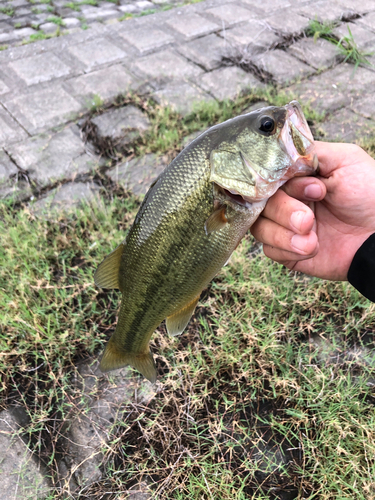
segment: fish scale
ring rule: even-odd
[[[282,126],[276,125],[279,135],[285,126],[287,109],[271,107],[239,117],[214,127],[197,138],[175,158],[148,191],[125,241],[99,266],[95,276],[95,283],[121,289],[122,301],[116,329],[107,345],[100,367],[105,371],[131,364],[153,382],[156,377],[155,366],[149,348],[149,341],[155,329],[167,317],[167,330],[173,334],[181,333],[193,312],[200,293],[225,264],[244,235],[263,209],[268,197],[251,202],[241,198],[241,193],[232,193],[225,190],[226,176],[230,179],[231,192],[234,184],[243,185],[244,169],[248,168],[246,157],[251,165],[256,165],[259,158],[278,158],[276,168],[280,170],[280,163],[284,157],[285,173],[291,164],[290,156],[280,145],[278,136],[273,141],[256,130],[260,117],[271,115],[277,124],[283,118]],[[268,183],[274,192],[285,180],[275,184],[275,173],[271,167]],[[220,162],[220,169],[216,168],[215,183],[212,179],[216,157]],[[251,181],[255,177],[249,169],[245,177]],[[261,160],[258,169],[263,171],[268,168]],[[253,151],[250,159],[248,150]]]

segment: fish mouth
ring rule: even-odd
[[[293,176],[297,176],[310,175],[316,171],[318,167],[318,161],[314,151],[314,140],[301,107],[298,101],[294,100],[285,106],[287,113],[286,119],[279,136],[279,141],[281,146],[290,157],[292,162]],[[288,173],[290,176],[290,169]]]

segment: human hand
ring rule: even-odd
[[[369,236],[375,232],[375,160],[359,147],[351,144],[316,142],[316,151],[319,161],[319,175],[315,177],[297,177],[290,180],[270,198],[263,212],[251,229],[252,234],[262,243],[265,255],[289,268],[309,275],[331,280],[346,280],[349,268],[356,251]]]

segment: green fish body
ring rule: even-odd
[[[263,209],[268,199],[282,183],[292,176],[312,173],[317,166],[316,158],[311,153],[313,142],[305,120],[297,128],[287,116],[298,111],[298,119],[304,119],[298,104],[293,103],[282,108],[267,108],[241,116],[212,128],[197,138],[174,159],[148,191],[125,241],[101,263],[95,274],[95,284],[104,288],[119,288],[122,293],[122,301],[116,330],[108,343],[100,365],[103,372],[129,365],[133,366],[152,382],[156,381],[156,371],[149,344],[152,333],[165,318],[168,333],[175,336],[183,331],[193,313],[201,292],[220,270]],[[291,152],[281,145],[286,122],[296,135]],[[275,131],[271,134],[257,131],[267,116],[274,125]],[[294,135],[289,132],[287,140]],[[266,121],[266,129],[271,127]]]

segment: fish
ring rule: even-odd
[[[248,230],[263,210],[269,197],[288,180],[295,176],[313,175],[318,167],[318,159],[314,151],[314,140],[299,103],[294,101],[281,107],[269,106],[239,116],[212,127],[192,141],[166,168],[148,190],[125,240],[103,260],[95,272],[94,281],[99,288],[119,289],[122,294],[121,306],[115,331],[108,342],[100,363],[100,369],[104,372],[130,365],[153,383],[157,380],[157,371],[149,343],[152,334],[165,318],[168,333],[173,336],[181,334],[192,316],[202,291],[226,263]]]

